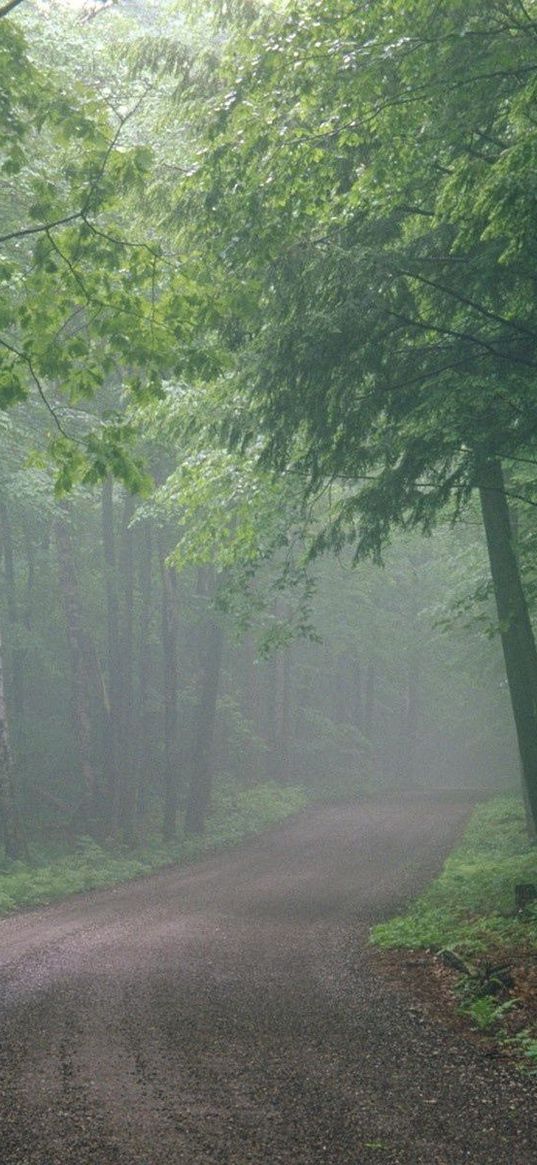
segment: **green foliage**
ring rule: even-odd
[[[526,1059],[529,1060],[530,1064],[537,1070],[537,1038],[529,1029],[525,1029],[518,1033],[509,1041],[515,1049],[521,1051]]]
[[[503,1016],[516,1006],[516,1000],[511,999],[499,1004],[489,995],[483,995],[461,1006],[460,1011],[469,1017],[479,1030],[484,1031],[494,1027],[501,1022]]]
[[[238,379],[251,397],[250,417],[243,431],[265,464],[286,470],[291,464],[314,494],[335,478],[343,483],[324,530],[314,538],[315,549],[341,548],[349,538],[361,554],[379,554],[395,524],[429,530],[446,507],[458,517],[475,489],[482,460],[501,454],[506,459],[534,446],[533,408],[537,303],[530,281],[535,246],[533,164],[535,129],[528,113],[535,89],[533,6],[478,0],[439,8],[432,0],[364,6],[318,1],[290,7],[270,25],[233,42],[221,73],[221,90],[212,104],[197,173],[193,178],[194,234],[199,246],[218,240],[212,256],[221,297],[219,329],[238,370],[229,383],[234,398]],[[237,339],[235,296],[248,301],[247,324]]]
[[[402,947],[434,949],[455,948],[466,955],[484,953],[498,945],[516,949],[528,943],[537,945],[537,912],[530,911],[523,921],[514,915],[514,887],[516,882],[537,882],[537,849],[528,842],[522,805],[514,797],[496,797],[474,811],[461,842],[445,863],[443,871],[422,896],[410,905],[407,913],[372,928],[372,941],[383,947]]]

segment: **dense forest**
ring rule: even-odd
[[[526,1165],[537,1160],[537,275],[537,0],[0,0],[0,1156],[2,1165],[489,1165]]]
[[[70,845],[80,836],[130,845],[158,826],[168,842],[179,830],[202,834],[214,791],[269,783],[304,787],[324,799],[380,789],[512,788],[523,778],[530,829],[537,816],[537,657],[531,621],[537,599],[535,549],[536,328],[534,190],[537,7],[514,0],[390,3],[223,4],[27,2],[0,5],[0,379],[2,456],[0,495],[2,681],[0,685],[0,801],[6,859],[23,859],[43,836]]]

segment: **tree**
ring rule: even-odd
[[[223,334],[229,336],[238,291],[252,303],[233,355],[238,375],[252,396],[249,430],[263,445],[261,463],[300,474],[311,497],[333,480],[341,484],[339,499],[314,549],[340,548],[351,538],[358,554],[379,555],[394,526],[430,528],[447,511],[459,517],[475,489],[505,507],[505,492],[498,466],[532,456],[535,441],[534,380],[537,363],[537,302],[531,275],[535,254],[530,173],[535,142],[531,109],[535,80],[533,3],[526,8],[509,1],[442,6],[423,0],[405,6],[394,0],[388,5],[367,6],[358,15],[354,3],[310,4],[290,11],[270,36],[241,44],[241,77],[233,84],[233,64],[225,76],[227,95],[209,121],[207,157],[194,180],[209,209],[200,229],[218,234]],[[508,672],[528,795],[537,821],[537,765],[537,701],[533,687],[522,734],[519,695],[533,673],[535,645],[506,522],[492,522],[491,504],[484,507],[494,583],[499,584],[493,557],[512,562],[507,621],[517,623],[517,680]],[[497,593],[506,653],[505,601]],[[531,487],[521,492],[531,506]]]

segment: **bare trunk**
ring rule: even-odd
[[[420,678],[420,662],[417,650],[411,649],[408,667],[408,684],[403,715],[401,747],[401,768],[399,776],[404,784],[411,784],[415,777],[416,761],[418,742]]]
[[[508,683],[513,711],[521,760],[524,787],[531,815],[534,836],[537,825],[537,651],[513,543],[509,512],[501,463],[496,459],[487,463],[482,469],[479,483],[481,504],[501,634]]]
[[[11,525],[7,505],[3,500],[0,504],[0,525],[1,529],[7,604],[11,632],[10,669],[10,695],[12,699],[12,707],[16,712],[16,716],[11,720],[14,726],[12,734],[14,755],[16,764],[20,761],[24,735],[23,731],[25,703],[24,682],[24,653],[18,643],[19,627],[19,617]]]
[[[281,664],[281,704],[280,727],[280,778],[283,784],[289,783],[289,769],[291,758],[291,728],[292,718],[291,711],[292,689],[292,665],[290,648],[286,646],[283,650]]]
[[[374,732],[375,724],[376,684],[376,666],[374,662],[369,662],[367,670],[366,681],[365,704],[364,720],[365,720],[364,728],[368,741],[372,742]]]
[[[137,781],[136,802],[136,814],[142,818],[146,810],[148,795],[148,778],[150,767],[150,735],[151,721],[149,705],[149,687],[151,671],[150,627],[151,621],[152,551],[151,527],[147,521],[139,528],[138,565],[138,577],[140,600],[140,614],[138,624],[138,669],[137,713],[138,731],[136,766]]]
[[[89,676],[91,672],[86,655],[86,646],[82,623],[81,603],[72,545],[70,522],[70,509],[67,503],[61,503],[54,527],[58,556],[59,582],[69,648],[71,668],[74,730],[79,754],[83,786],[84,828],[95,832],[95,819],[97,784],[92,759],[91,739],[92,735],[89,693]]]
[[[268,780],[276,780],[278,773],[278,672],[276,656],[272,654],[266,664],[265,725],[265,735],[267,743],[265,774]]]
[[[176,833],[177,823],[179,788],[178,753],[178,710],[177,706],[178,692],[176,574],[165,565],[166,553],[161,539],[159,551],[162,593],[161,619],[164,672],[164,801],[162,831],[165,840],[172,840]]]
[[[355,658],[351,660],[352,689],[351,703],[352,711],[351,718],[356,728],[361,729],[363,725],[362,677],[362,671],[360,663]]]
[[[204,648],[202,654],[201,684],[196,719],[191,777],[186,810],[185,827],[187,832],[193,834],[203,834],[206,816],[209,811],[213,776],[212,763],[212,750],[217,709],[217,700],[223,648],[223,629],[218,620],[209,614],[203,630]]]
[[[27,849],[21,827],[13,789],[13,774],[4,686],[2,644],[0,639],[0,810],[2,818],[5,851],[8,858],[15,860],[27,856]]]
[[[110,476],[103,484],[101,519],[106,600],[107,638],[106,668],[107,678],[106,709],[105,730],[103,734],[104,769],[107,790],[109,821],[114,830],[118,817],[119,789],[118,757],[119,753],[120,698],[120,667],[119,601],[118,603],[113,497],[113,480]]]
[[[120,677],[121,683],[121,756],[119,824],[125,842],[131,843],[133,839],[135,796],[136,791],[135,774],[135,756],[133,676],[133,618],[134,596],[133,551],[133,533],[129,526],[134,513],[135,503],[132,495],[127,493],[124,504],[121,555],[121,569],[123,585],[123,610]]]

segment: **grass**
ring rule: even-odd
[[[478,806],[471,817],[461,842],[448,858],[440,875],[421,896],[412,902],[405,913],[374,927],[371,933],[372,942],[382,947],[441,950],[446,948],[455,949],[465,957],[484,954],[490,951],[505,948],[510,950],[537,948],[537,907],[527,908],[522,918],[514,913],[514,885],[519,882],[537,883],[537,847],[529,842],[526,835],[523,806],[515,796],[500,796]]]
[[[105,887],[153,872],[171,864],[181,865],[214,850],[231,846],[281,821],[305,807],[312,799],[307,790],[300,786],[283,787],[269,781],[246,790],[228,781],[217,789],[205,834],[201,837],[188,837],[180,833],[174,842],[165,845],[156,830],[134,849],[110,845],[100,846],[92,838],[80,837],[74,851],[53,855],[45,848],[35,849],[32,862],[3,862],[0,866],[0,915],[5,915],[18,909],[46,904],[74,893]]]
[[[514,888],[516,883],[537,883],[537,847],[527,840],[523,807],[518,798],[503,796],[478,806],[471,817],[461,842],[447,860],[440,875],[419,898],[410,903],[406,913],[375,926],[371,933],[371,941],[381,947],[422,949],[455,953],[463,970],[455,985],[459,1013],[468,1017],[475,1029],[493,1036],[504,1051],[508,1050],[522,1066],[537,1071],[537,1046],[535,980],[534,966],[537,953],[537,905],[528,906],[523,913],[515,913]],[[513,970],[514,978],[502,979],[502,972]]]

